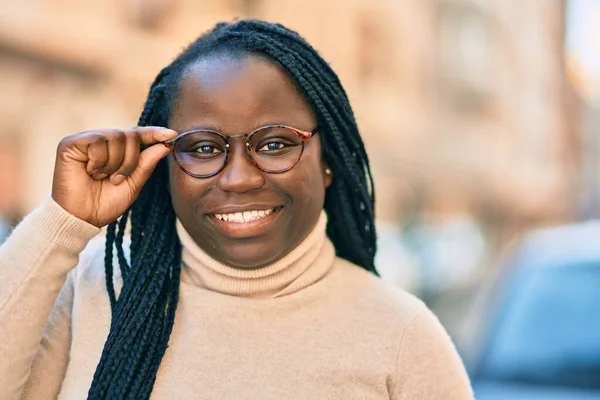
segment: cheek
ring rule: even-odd
[[[303,209],[321,209],[324,201],[325,185],[323,178],[321,164],[320,153],[308,153],[301,160],[297,166],[297,174],[292,178],[292,183],[295,187],[294,192],[295,201],[301,203]]]
[[[195,200],[202,189],[197,187],[199,183],[193,178],[184,173],[180,168],[171,161],[169,163],[169,188],[174,209],[177,215],[180,219],[184,216],[195,212]]]

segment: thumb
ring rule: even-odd
[[[170,151],[168,147],[160,143],[158,143],[147,148],[140,153],[137,167],[132,172],[129,176],[138,192],[150,177],[161,159],[168,155]]]

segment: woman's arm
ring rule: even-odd
[[[78,263],[79,255],[90,239],[99,233],[100,229],[81,220],[68,213],[49,197],[43,204],[24,219],[0,248],[0,338],[0,377],[1,399],[16,399],[20,398],[27,383],[34,360],[43,361],[47,368],[55,368],[48,364],[55,354],[58,365],[66,364],[64,351],[65,337],[65,325],[70,317],[70,290],[68,284],[64,289],[54,314],[48,321],[60,291],[65,285],[67,275]],[[47,371],[49,376],[62,377],[60,370],[56,371]],[[38,379],[42,376],[36,366],[34,371]],[[60,386],[60,381],[53,384]]]
[[[75,269],[68,274],[67,279],[60,292],[48,319],[44,330],[23,391],[21,400],[45,399],[57,399],[68,366],[71,344],[71,320],[74,292]]]
[[[416,316],[405,330],[401,339],[401,344],[397,362],[396,383],[391,395],[391,399],[398,400],[410,400],[414,399],[425,400],[470,400],[474,398],[469,379],[463,364],[450,338],[434,314],[429,309],[425,309]]]

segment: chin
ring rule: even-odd
[[[260,268],[273,263],[280,259],[284,254],[273,250],[279,247],[273,246],[264,246],[264,244],[253,242],[248,243],[238,243],[231,246],[227,246],[220,249],[221,257],[221,262],[234,268],[251,270]]]

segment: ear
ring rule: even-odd
[[[325,160],[321,160],[323,161],[321,162],[323,179],[325,186],[325,188],[327,188],[331,185],[333,178],[333,173],[331,169]]]

